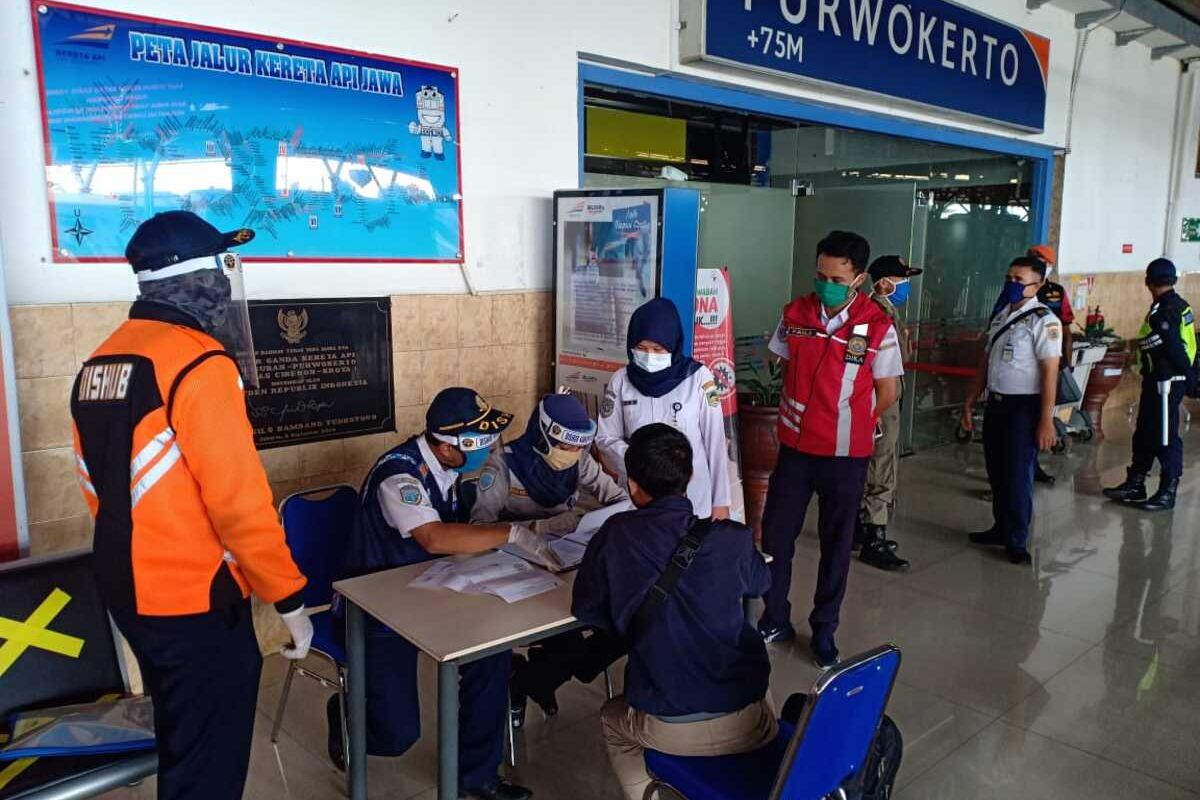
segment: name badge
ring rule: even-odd
[[[1014,359],[1015,351],[1014,353],[1014,348],[1010,343],[1002,349],[1002,359],[1004,362],[1011,363]]]

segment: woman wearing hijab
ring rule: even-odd
[[[549,394],[542,398],[533,412],[523,435],[501,450],[492,452],[479,477],[477,496],[471,514],[472,523],[507,521],[526,523],[541,534],[564,534],[573,531],[580,517],[577,504],[580,491],[593,495],[603,506],[625,500],[626,494],[587,452],[595,436],[596,426],[578,399],[569,394]]]
[[[629,437],[644,425],[660,421],[677,428],[687,436],[693,450],[693,472],[687,495],[698,518],[728,519],[731,493],[729,479],[727,445],[719,389],[709,369],[683,354],[683,332],[679,314],[672,302],[664,298],[654,298],[638,308],[631,317],[627,337],[630,364],[615,373],[607,388],[601,408],[596,443],[605,464],[618,475],[622,484],[626,482],[624,459]]]

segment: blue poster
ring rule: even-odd
[[[32,4],[42,94],[51,221],[55,261],[119,261],[136,226],[156,212],[178,209],[192,210],[222,230],[250,227],[258,234],[242,251],[251,260],[457,262],[463,253],[457,72],[450,68],[47,2]]]
[[[1041,131],[1044,127],[1050,40],[947,0],[685,0],[680,10],[685,23],[680,52],[683,60],[700,59],[897,98],[1027,130]]]

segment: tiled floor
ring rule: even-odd
[[[900,507],[893,534],[914,565],[911,574],[889,575],[855,564],[838,641],[844,654],[892,640],[903,649],[903,666],[890,708],[906,739],[905,755],[898,783],[900,800],[1200,798],[1200,468],[1200,422],[1184,439],[1191,455],[1179,506],[1172,514],[1144,515],[1103,502],[1098,489],[1121,479],[1130,441],[1126,419],[1112,415],[1109,440],[1042,461],[1060,479],[1054,488],[1037,488],[1034,567],[1020,568],[966,545],[964,532],[986,527],[990,521],[979,445],[947,448],[902,460]],[[247,798],[338,798],[343,782],[324,757],[324,690],[309,681],[296,681],[276,756],[268,739],[285,665],[272,657],[265,671]],[[515,777],[543,798],[621,798],[605,758],[596,716],[603,694],[598,685],[570,685],[560,695],[561,715],[548,721],[532,710]],[[434,798],[433,671],[426,663],[422,675],[426,737],[404,758],[371,760],[371,798]],[[773,694],[777,699],[810,687],[816,676],[802,643],[773,647]],[[807,536],[797,556],[793,599],[801,616],[814,584],[815,541]],[[114,796],[144,800],[153,796],[150,783]]]

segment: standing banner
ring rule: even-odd
[[[727,267],[701,269],[697,270],[693,358],[708,367],[714,375],[718,387],[724,418],[728,449],[731,492],[731,517],[738,521],[745,521],[744,501],[739,467],[735,354],[732,319],[731,280]]]
[[[240,251],[246,260],[461,262],[463,255],[458,72],[452,68],[277,38],[74,6],[48,0],[34,0],[31,4],[42,109],[54,261],[123,261],[123,248],[137,225],[159,211],[191,210],[221,229],[252,228],[258,235]]]

